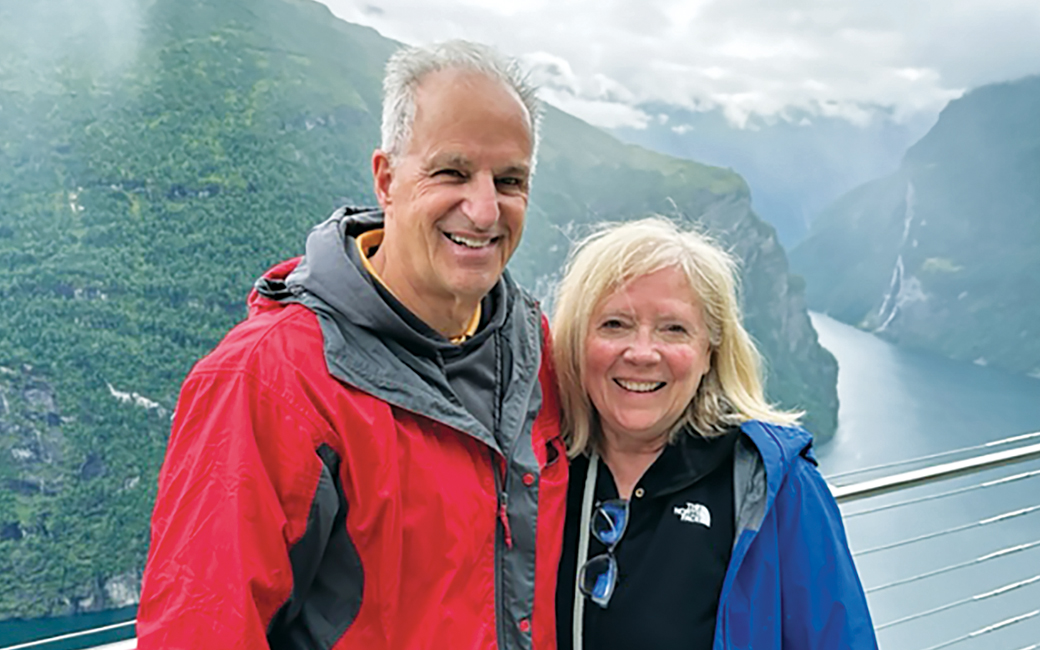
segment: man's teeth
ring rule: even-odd
[[[446,232],[447,237],[452,241],[458,244],[477,249],[486,247],[492,243],[493,239],[472,239],[453,234],[447,234]]]
[[[664,382],[638,382],[616,379],[615,381],[622,387],[627,390],[635,392],[651,392],[659,388],[664,386]]]

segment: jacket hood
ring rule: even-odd
[[[395,341],[411,354],[433,358],[444,353],[450,354],[457,346],[430,330],[425,334],[416,330],[414,323],[410,324],[381,297],[372,280],[359,266],[354,239],[363,233],[383,226],[383,213],[380,209],[340,207],[327,220],[312,229],[307,238],[304,256],[283,262],[270,269],[257,283],[249,298],[250,316],[272,307],[279,301],[306,293],[318,299],[329,312],[357,327]],[[512,293],[507,291],[504,284],[511,281],[505,275],[491,290],[496,304],[505,303],[504,308],[492,309],[490,322],[474,339],[481,338],[502,325],[509,311]]]
[[[371,286],[354,263],[350,259],[346,248],[347,234],[355,235],[381,226],[383,218],[381,210],[372,208],[354,208],[345,206],[338,209],[326,220],[313,228],[307,236],[305,255],[283,261],[270,268],[255,284],[247,300],[250,317],[275,308],[303,288],[317,296],[335,310],[349,315],[360,325],[372,326],[375,319],[368,301],[359,299],[371,293]]]
[[[349,255],[354,235],[382,226],[382,212],[378,210],[360,210],[339,208],[324,222],[313,228],[307,238],[305,254],[299,264],[286,279],[287,288],[294,293],[303,290],[317,297],[336,313],[358,326],[371,331],[385,331],[389,324],[395,336],[400,334],[394,324],[406,327],[378,295],[370,281]]]
[[[759,453],[766,471],[768,491],[771,499],[775,494],[794,461],[800,456],[804,456],[816,465],[816,460],[811,448],[812,442],[812,435],[802,427],[777,425],[756,420],[752,420],[741,424],[741,431],[753,442]]]
[[[447,367],[461,368],[476,349],[494,351],[498,345],[507,345],[498,368],[508,373],[506,401],[515,391],[534,389],[541,357],[542,318],[539,306],[504,273],[485,300],[487,319],[478,332],[458,347],[420,321],[401,306],[399,312],[380,291],[375,280],[365,273],[354,238],[362,233],[382,226],[384,214],[380,211],[339,208],[330,218],[312,229],[307,239],[305,256],[278,264],[257,282],[249,300],[251,316],[297,302],[315,313],[321,326],[327,367],[332,376],[380,399],[468,433],[497,450],[495,434],[465,407],[449,382]],[[502,412],[499,418],[512,418],[514,414]]]
[[[254,284],[247,297],[248,319],[263,313],[281,308],[281,300],[290,296],[285,286],[285,280],[301,261],[303,257],[296,257],[278,263],[266,271]]]
[[[811,450],[812,436],[801,427],[777,425],[751,419],[740,426],[743,436],[735,451],[734,470],[735,507],[737,516],[737,540],[745,530],[757,531],[766,515],[771,509],[781,485],[800,455],[815,464],[816,462]]]

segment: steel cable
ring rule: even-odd
[[[1040,504],[1018,510],[1008,512],[978,521],[930,533],[907,539],[859,551],[853,552],[853,556],[857,557],[914,543],[959,532],[970,529],[988,525],[1017,517],[1023,516],[1040,510]]]
[[[1040,609],[1035,611],[1010,618],[1005,620],[980,629],[970,633],[927,648],[924,650],[939,650],[963,641],[978,637],[1017,623],[1033,618],[1040,614]]]
[[[1029,579],[1009,584],[994,590],[949,603],[935,608],[900,618],[875,627],[876,632],[897,625],[945,611],[961,605],[980,601],[989,598],[999,596],[1040,581],[1040,574]]]
[[[1005,548],[968,561],[945,567],[880,585],[866,589],[866,593],[878,592],[893,587],[908,584],[970,566],[1031,549],[1040,546],[1040,540],[1029,543]]]

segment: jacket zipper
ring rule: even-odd
[[[505,625],[505,598],[503,581],[504,571],[504,558],[505,548],[512,548],[512,540],[508,517],[508,495],[503,487],[508,477],[508,468],[503,458],[503,468],[501,472],[495,450],[489,449],[489,454],[495,482],[497,506],[496,518],[497,522],[496,528],[502,533],[495,535],[494,571],[497,647],[501,650],[508,647]]]

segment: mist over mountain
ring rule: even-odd
[[[899,343],[929,350],[951,357],[1040,377],[1040,103],[1040,75],[982,87],[949,104],[933,128],[908,151],[899,169],[893,174],[858,187],[834,202],[814,223],[809,235],[792,253],[793,268],[805,277],[810,307]]]
[[[0,4],[0,368],[0,617],[51,615],[136,603],[158,473],[180,384],[191,365],[245,315],[244,298],[254,280],[271,264],[302,252],[307,231],[342,203],[371,204],[370,154],[379,139],[381,67],[397,45],[372,30],[336,20],[324,6],[305,0],[44,0]],[[772,229],[753,214],[747,184],[732,172],[627,146],[571,116],[549,108],[544,125],[544,141],[523,243],[510,266],[518,280],[547,298],[572,240],[600,220],[637,217],[652,212],[702,224],[742,258],[746,321],[769,362],[769,395],[785,407],[808,409],[808,426],[826,440],[836,422],[836,364],[818,343],[807,316],[802,285],[788,274],[786,257]]]
[[[746,179],[752,191],[755,212],[776,228],[781,242],[788,247],[795,245],[808,233],[812,218],[845,192],[863,183],[891,173],[897,169],[906,150],[932,126],[935,118],[924,113],[897,119],[891,114],[876,107],[865,107],[861,124],[855,124],[842,117],[831,117],[790,109],[781,117],[765,118],[752,114],[742,126],[734,125],[720,109],[698,112],[665,105],[642,105],[640,109],[656,118],[644,128],[625,127],[612,129],[611,133],[623,140],[679,157],[732,169]]]

